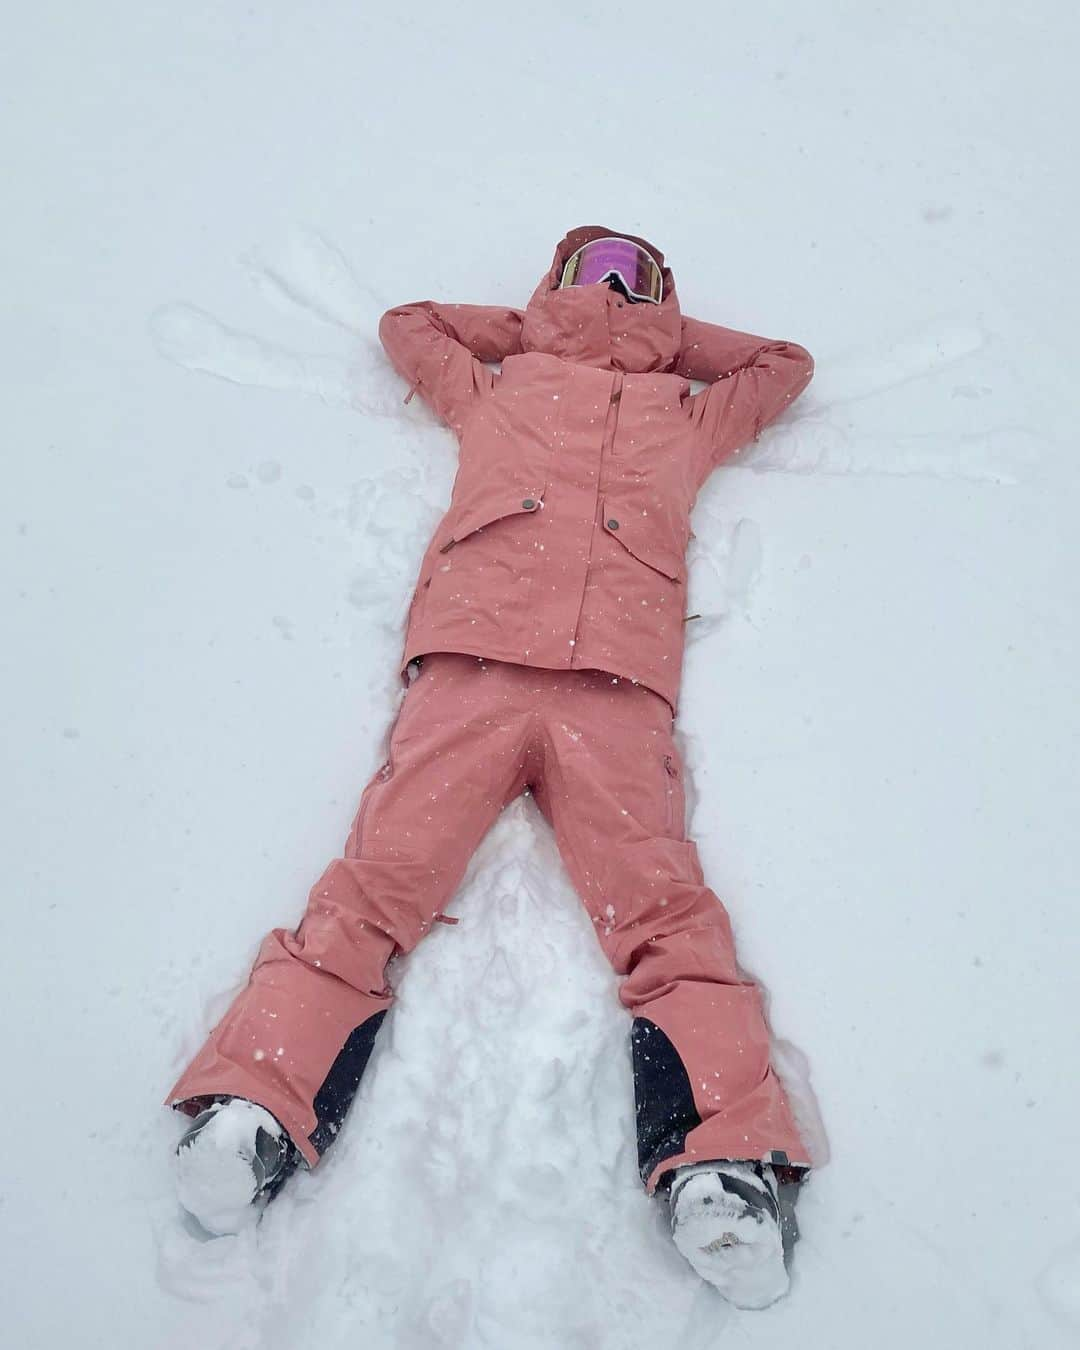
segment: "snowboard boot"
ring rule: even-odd
[[[178,1144],[175,1161],[178,1198],[183,1208],[207,1231],[217,1236],[235,1234],[254,1223],[262,1209],[299,1163],[300,1156],[283,1128],[269,1112],[244,1098],[235,1097],[216,1101],[198,1114]]]
[[[771,1166],[751,1162],[715,1161],[676,1168],[670,1191],[672,1234],[676,1246],[701,1277],[716,1287],[734,1306],[745,1309],[763,1309],[788,1291],[789,1277],[785,1266],[777,1181]]]

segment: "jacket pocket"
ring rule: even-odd
[[[674,582],[681,582],[685,574],[685,541],[681,551],[648,516],[620,510],[618,504],[606,497],[601,504],[601,522],[605,531],[617,540],[636,559]]]
[[[456,509],[452,506],[439,528],[437,552],[445,553],[471,535],[504,519],[531,514],[540,510],[543,504],[543,491],[530,495],[527,491],[511,494],[502,494],[464,509]]]

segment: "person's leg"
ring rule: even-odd
[[[761,991],[737,967],[730,921],[724,907],[704,882],[695,844],[685,838],[685,807],[681,765],[667,703],[648,689],[600,672],[582,671],[562,679],[544,718],[545,749],[542,781],[532,784],[539,806],[553,825],[562,857],[585,904],[602,947],[621,977],[620,999],[633,1016],[632,1035],[640,1176],[651,1194],[678,1166],[706,1160],[756,1160],[794,1169],[809,1167],[808,1155],[771,1062]]]
[[[250,980],[166,1098],[168,1103],[193,1115],[213,1097],[241,1097],[264,1107],[280,1122],[308,1164],[314,1166],[335,1135],[356,1092],[377,1031],[393,998],[383,973],[392,955],[411,950],[437,919],[460,882],[471,855],[503,807],[524,786],[523,723],[500,695],[503,666],[482,664],[474,657],[442,653],[427,657],[420,675],[408,688],[390,735],[387,760],[367,785],[342,857],[331,863],[313,889],[297,930],[275,929],[263,940]]]

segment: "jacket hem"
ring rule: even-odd
[[[588,664],[556,664],[528,658],[518,651],[507,648],[496,649],[491,643],[485,643],[483,649],[460,641],[416,638],[407,644],[400,665],[400,679],[407,685],[409,681],[407,670],[409,663],[428,653],[440,652],[453,653],[539,669],[552,670],[597,670],[642,686],[663,700],[669,708],[674,720],[677,710],[676,698],[657,685],[619,669],[612,663],[602,665]]]

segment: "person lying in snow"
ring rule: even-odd
[[[765,1306],[788,1289],[777,1192],[807,1175],[809,1156],[772,1065],[760,991],[737,968],[728,913],[704,881],[695,845],[686,837],[682,767],[673,734],[685,633],[689,516],[697,493],[714,468],[752,441],[810,382],[814,363],[805,349],[683,317],[670,270],[649,242],[597,225],[569,231],[525,310],[424,301],[389,310],[379,335],[396,370],[458,436],[460,462],[449,507],[426,551],[410,607],[401,665],[405,687],[384,762],[365,788],[344,852],[316,882],[300,925],[265,937],[248,983],[170,1092],[167,1103],[196,1118],[178,1146],[180,1201],[211,1232],[237,1231],[299,1165],[316,1166],[345,1119],[392,999],[385,968],[395,953],[410,951],[443,915],[474,851],[505,805],[528,788],[549,823],[630,1011],[639,1170],[646,1190],[669,1197],[675,1242],[697,1271],[739,1306]]]

